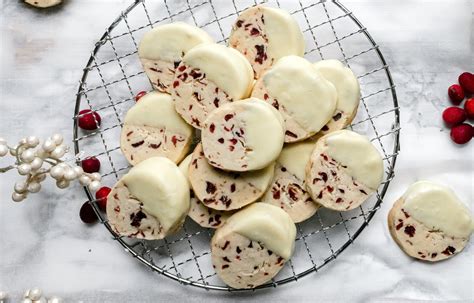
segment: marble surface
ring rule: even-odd
[[[386,216],[390,207],[410,183],[422,179],[434,180],[450,185],[472,210],[474,206],[473,142],[466,146],[454,146],[441,120],[441,111],[448,105],[446,90],[461,72],[474,66],[473,1],[447,1],[420,0],[386,1],[342,1],[364,23],[381,47],[393,74],[401,108],[401,152],[397,161],[395,178],[391,184],[384,203],[368,227],[350,247],[320,272],[285,286],[253,293],[240,294],[211,292],[184,286],[151,272],[123,251],[111,238],[109,233],[100,225],[89,227],[79,222],[78,209],[86,197],[78,185],[67,191],[56,190],[50,182],[47,189],[20,204],[9,201],[12,187],[17,177],[14,172],[0,176],[0,289],[9,292],[15,303],[26,288],[40,286],[49,295],[56,294],[71,302],[212,302],[229,301],[316,302],[394,302],[407,301],[472,302],[474,298],[474,250],[472,240],[463,253],[449,261],[433,264],[418,262],[405,256],[392,240],[387,229]],[[78,82],[93,45],[103,31],[130,1],[122,0],[70,0],[61,8],[43,12],[32,9],[18,1],[0,0],[0,136],[12,142],[29,133],[43,137],[59,131],[72,140],[72,115]]]

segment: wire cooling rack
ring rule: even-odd
[[[151,86],[141,67],[137,53],[137,46],[144,33],[155,26],[176,21],[184,21],[202,28],[214,37],[218,43],[226,43],[232,24],[240,12],[250,6],[263,3],[270,6],[279,7],[291,13],[298,22],[304,34],[306,45],[305,57],[311,61],[333,58],[341,60],[353,70],[361,84],[362,97],[358,113],[350,128],[369,137],[384,158],[384,180],[377,192],[359,208],[348,212],[336,212],[321,208],[311,219],[297,225],[297,236],[294,256],[272,281],[257,288],[274,287],[294,281],[313,272],[318,272],[351,244],[368,224],[379,207],[394,175],[394,168],[399,148],[399,109],[395,90],[389,68],[378,46],[361,22],[345,7],[337,1],[285,1],[207,0],[155,1],[135,0],[110,26],[95,45],[80,82],[77,97],[74,118],[74,137],[75,153],[100,158],[102,165],[101,171],[104,184],[111,186],[131,168],[120,153],[119,139],[123,116],[135,102],[134,97],[140,90],[151,90]],[[126,251],[153,270],[180,283],[215,290],[235,290],[228,287],[215,275],[210,258],[210,240],[214,231],[200,227],[188,218],[180,232],[163,240],[151,241],[131,239],[118,236],[113,232],[104,214],[100,212],[91,193],[85,189],[90,202],[101,221]],[[96,131],[87,133],[77,128],[78,111],[91,108],[102,116],[102,126]]]

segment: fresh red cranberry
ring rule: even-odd
[[[140,91],[135,97],[135,101],[138,102],[140,98],[141,98],[148,93],[145,91]]]
[[[107,187],[101,187],[95,194],[96,199],[99,207],[102,211],[106,211],[107,199],[107,197],[111,191],[111,188]]]
[[[451,138],[455,143],[460,144],[464,144],[470,141],[473,135],[474,130],[472,126],[468,124],[464,123],[463,123],[452,128],[450,134]]]
[[[466,93],[474,94],[474,74],[472,74],[468,72],[464,72],[459,76],[458,81]]]
[[[96,112],[89,109],[84,109],[86,110],[82,110],[79,112],[78,123],[79,127],[86,130],[95,130],[100,127],[101,123],[101,119],[100,115]]]
[[[465,98],[465,94],[462,87],[461,86],[457,84],[452,84],[448,89],[448,95],[450,99],[453,103],[457,105],[461,103],[461,101]]]
[[[85,173],[94,173],[99,171],[100,169],[100,161],[95,157],[90,157],[81,161],[81,165]]]
[[[474,119],[474,98],[467,99],[464,105],[464,109],[466,113],[468,118],[470,119]]]
[[[89,202],[85,202],[80,209],[80,214],[79,212],[80,218],[84,223],[90,224],[94,223],[98,221],[98,218]]]
[[[466,112],[462,109],[458,107],[447,107],[443,112],[442,117],[445,123],[449,126],[454,126],[460,124],[465,121],[467,117]]]

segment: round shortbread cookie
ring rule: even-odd
[[[273,176],[274,167],[273,163],[260,170],[244,172],[231,172],[221,170],[210,165],[205,157],[201,143],[195,147],[189,169],[189,180],[195,194],[200,201],[207,207],[219,210],[232,210],[241,208],[259,199],[265,192],[269,186]]]
[[[210,112],[219,107],[225,104],[248,97],[253,84],[253,80],[251,67],[246,59],[236,50],[222,45],[214,44],[204,44],[196,47],[189,51],[183,58],[177,69],[173,83],[173,89],[171,93],[178,113],[190,124],[196,128],[201,129],[204,121]]]
[[[192,220],[201,226],[207,228],[217,228],[223,225],[226,221],[234,212],[232,211],[226,211],[216,210],[208,207],[203,204],[195,195],[193,190],[191,188],[190,193],[190,204],[191,206],[188,215]],[[179,168],[189,181],[189,168],[192,158],[192,154],[190,154],[179,164]]]
[[[322,77],[318,72],[312,63],[303,58],[295,56],[286,56],[277,61],[275,65],[263,74],[263,75],[256,83],[252,93],[252,97],[256,97],[269,103],[281,113],[285,121],[286,132],[285,133],[285,143],[294,142],[303,140],[312,136],[321,130],[331,118],[336,108],[337,94],[336,90],[333,84]]]
[[[322,134],[326,134],[330,132],[342,129],[349,125],[356,115],[360,100],[360,88],[359,81],[350,68],[343,65],[340,61],[333,59],[317,61],[314,65],[319,73],[327,80],[333,84],[337,92],[337,103],[335,111],[330,120],[321,130]]]
[[[295,223],[301,222],[313,216],[320,207],[320,205],[314,202],[307,191],[305,181],[305,169],[315,145],[315,141],[305,141],[297,143],[285,145],[279,157],[276,161],[274,175],[272,182],[266,193],[262,198],[262,202],[271,204],[281,208],[288,213]]]
[[[189,151],[190,146],[192,142],[193,128],[186,123],[178,114],[175,110],[172,99],[168,94],[156,92],[150,92],[141,98],[133,107],[129,109],[125,117],[121,133],[121,149],[124,155],[130,164],[135,165],[148,158],[158,156],[164,156],[176,163],[182,160]]]
[[[215,167],[226,170],[235,171],[245,171],[262,169],[266,167],[276,159],[279,155],[283,146],[285,129],[283,119],[280,113],[269,104],[256,98],[251,98],[227,104],[215,110],[209,115],[204,124],[202,131],[202,142],[204,153],[210,164]]]
[[[340,211],[344,211],[353,209],[361,205],[379,186],[383,178],[383,163],[381,155],[367,138],[354,132],[347,130],[339,130],[326,135],[320,138],[317,142],[310,159],[306,168],[306,186],[313,200],[318,203],[327,208]]]
[[[462,251],[466,245],[474,228],[474,221],[469,210],[458,198],[452,190],[442,185],[426,181],[420,181],[411,185],[404,194],[393,206],[388,215],[388,222],[389,230],[394,240],[407,255],[422,260],[432,262],[443,260],[451,257]]]
[[[112,189],[107,198],[107,213],[108,221],[112,228],[118,235],[152,240],[164,238],[180,229],[189,210],[190,205],[189,198],[189,183],[174,162],[164,157],[153,157],[141,162],[120,179]]]
[[[154,28],[144,35],[138,47],[138,55],[145,71],[150,81],[155,89],[164,92],[171,93],[175,72],[184,55],[192,48],[203,43],[212,43],[213,39],[204,31],[198,27],[192,26],[182,22],[173,22],[175,23],[161,25]]]
[[[253,68],[255,78],[259,78],[265,70],[272,66],[277,60],[285,56],[292,55],[303,56],[305,47],[303,35],[296,20],[284,10],[262,6],[254,6],[243,11],[239,16],[236,22],[233,26],[231,34],[229,38],[229,45],[243,54],[248,60]]]
[[[296,227],[287,213],[277,207],[264,203],[254,203],[231,216],[221,228],[217,229],[211,241],[211,256],[213,265],[218,276],[228,285],[235,288],[254,288],[272,279],[280,270],[293,253],[296,234]]]
[[[36,7],[41,8],[47,8],[55,6],[63,2],[61,1],[63,0],[24,0],[24,2]]]

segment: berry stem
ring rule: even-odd
[[[0,169],[0,173],[4,173],[7,172],[12,169],[16,168],[16,166],[14,165],[9,165],[9,166],[1,168]]]

